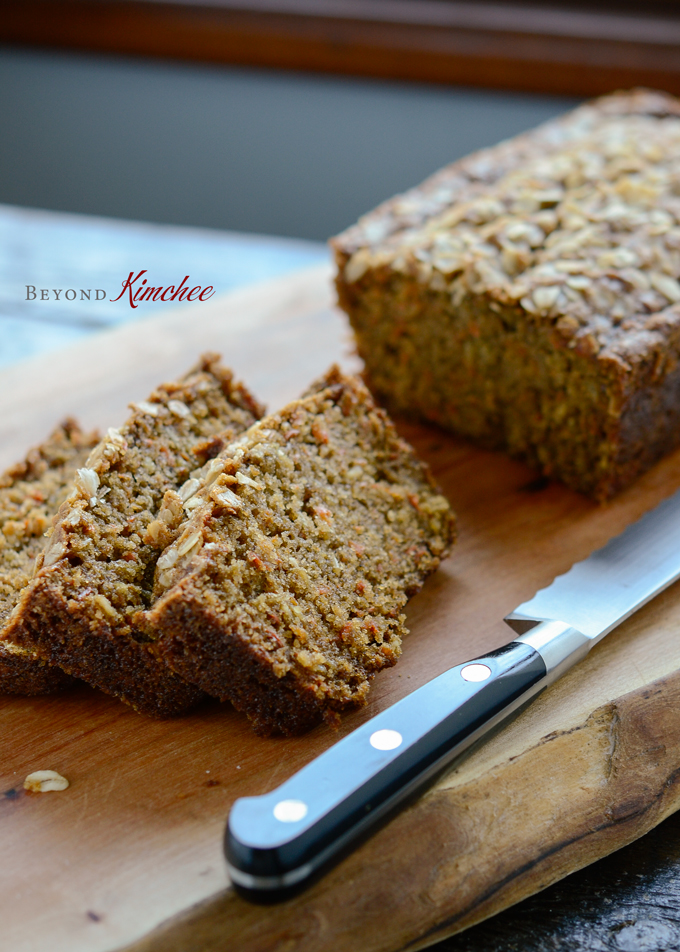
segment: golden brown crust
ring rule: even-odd
[[[14,641],[32,646],[44,660],[53,665],[60,665],[75,675],[106,692],[124,700],[137,711],[156,717],[168,717],[183,713],[193,707],[203,696],[202,692],[159,664],[158,658],[151,655],[148,646],[129,637],[121,636],[114,625],[108,625],[99,617],[79,611],[79,586],[69,574],[58,569],[54,573],[37,577],[31,587],[30,596],[24,599],[11,633]]]
[[[221,611],[198,597],[190,582],[179,582],[164,599],[158,615],[149,618],[153,628],[162,627],[162,640],[155,646],[157,653],[185,677],[199,683],[206,694],[231,702],[236,709],[246,714],[255,732],[264,736],[274,733],[289,735],[301,733],[311,728],[323,718],[335,726],[337,715],[324,696],[319,697],[311,683],[305,683],[288,672],[281,677],[276,675],[268,655],[255,646],[269,635],[270,631],[259,626],[236,626],[230,631]],[[346,707],[361,706],[365,697],[357,697]]]
[[[162,548],[173,540],[181,521],[184,501],[176,491],[212,455],[251,424],[262,411],[259,404],[211,353],[180,380],[160,386],[146,400],[133,405],[133,413],[121,430],[110,430],[77,473],[73,490],[58,512],[53,533],[42,555],[35,578],[24,592],[9,625],[8,636],[15,644],[35,650],[42,658],[118,697],[144,713],[161,716],[183,712],[203,695],[172,672],[149,652],[134,616],[150,604],[154,567]]]
[[[27,696],[42,695],[60,692],[75,683],[74,679],[59,668],[51,665],[28,651],[8,644],[0,644],[0,694]]]
[[[159,599],[140,621],[157,651],[173,669],[214,696],[229,700],[246,713],[259,733],[295,733],[324,717],[333,723],[341,710],[364,703],[373,674],[397,661],[405,628],[403,606],[444,557],[454,537],[454,521],[447,502],[437,491],[429,474],[358,379],[344,377],[335,367],[311,394],[254,425],[216,460],[196,495],[197,504],[178,537],[158,561],[155,592]]]

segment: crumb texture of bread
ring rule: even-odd
[[[48,543],[38,560],[36,575],[24,592],[8,624],[8,638],[15,644],[36,651],[43,659],[124,700],[141,712],[164,717],[189,709],[202,695],[196,687],[185,682],[149,651],[134,615],[150,606],[155,564],[164,547],[172,541],[185,515],[186,496],[180,487],[190,485],[205,463],[258,418],[264,410],[221,364],[217,356],[208,354],[185,377],[157,388],[147,399],[132,405],[132,414],[120,429],[111,429],[77,471],[71,493],[60,508]]]
[[[377,407],[364,385],[333,368],[313,393],[260,421],[212,462],[212,471],[196,495],[200,503],[156,564],[156,602],[142,622],[157,651],[172,668],[210,694],[233,702],[262,734],[300,732],[324,718],[333,724],[343,709],[364,704],[373,674],[397,661],[406,629],[403,607],[447,553],[455,535],[455,521],[447,500],[439,493],[427,468],[397,433],[385,412]]]
[[[663,93],[636,89],[589,102],[564,117],[449,166],[409,193],[392,199],[334,240],[339,301],[349,316],[372,390],[393,410],[427,419],[493,448],[501,448],[598,500],[622,489],[680,441],[680,101]]]
[[[84,434],[74,420],[68,418],[39,446],[29,451],[24,461],[13,466],[0,476],[0,637],[2,639],[8,618],[18,602],[21,593],[31,580],[36,560],[45,546],[44,535],[51,525],[52,518],[68,494],[77,469],[83,466],[88,455],[100,439],[97,433]],[[58,667],[51,666],[28,650],[0,641],[0,693],[26,695],[50,693],[63,689],[74,680]]]

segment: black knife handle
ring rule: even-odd
[[[546,665],[540,653],[528,644],[515,641],[482,657],[450,669],[374,717],[319,756],[275,790],[265,795],[236,800],[230,814],[225,837],[225,852],[232,881],[248,890],[270,894],[301,882],[371,826],[390,809],[424,783],[471,744],[541,690],[545,684]]]

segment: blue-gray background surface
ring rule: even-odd
[[[310,75],[0,48],[0,202],[73,212],[322,240],[342,229],[383,199],[411,186],[447,162],[530,127],[573,106],[575,99]]]

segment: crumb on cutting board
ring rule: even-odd
[[[37,793],[66,790],[69,786],[69,781],[54,770],[38,770],[28,775],[24,781],[23,788],[30,792]]]

